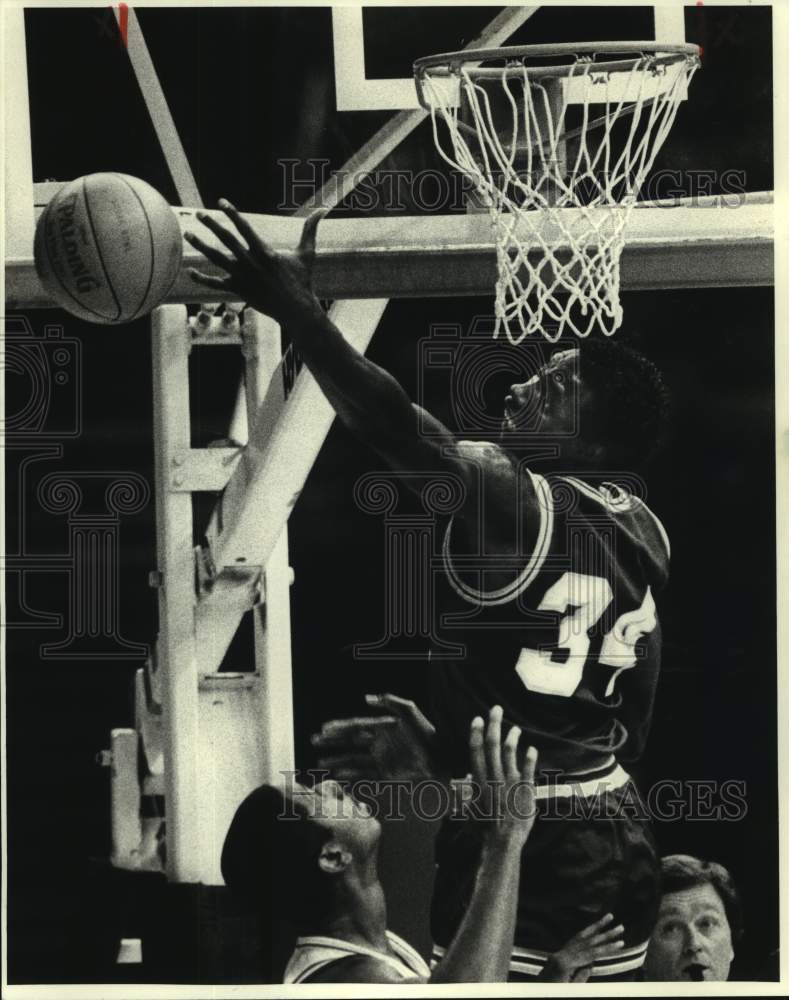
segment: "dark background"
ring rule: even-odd
[[[658,824],[660,847],[718,860],[730,868],[744,895],[747,935],[737,958],[741,978],[770,977],[778,936],[773,368],[773,289],[723,289],[624,295],[625,325],[617,335],[660,365],[676,399],[670,446],[650,475],[648,501],[667,527],[673,550],[671,581],[660,606],[664,630],[664,665],[650,741],[637,773],[645,786],[664,780],[744,781],[748,814],[738,822],[678,821]],[[109,776],[93,760],[113,727],[132,725],[131,681],[142,660],[48,660],[40,649],[63,635],[34,625],[6,630],[9,896],[9,979],[13,982],[105,980],[118,933],[135,937],[139,920],[117,880],[96,862],[109,854]],[[279,9],[141,10],[140,21],[206,204],[225,194],[247,211],[275,211],[283,196],[277,158],[327,158],[337,168],[388,116],[334,113],[329,11]],[[364,691],[389,689],[419,700],[426,689],[426,664],[418,662],[354,662],[348,647],[383,634],[384,526],[380,518],[361,513],[351,501],[354,482],[379,464],[340,427],[333,428],[290,520],[297,759],[302,768],[314,765],[307,737],[326,718],[359,710]],[[178,201],[109,12],[39,10],[26,15],[35,180],[65,180],[101,169],[138,175]],[[146,321],[114,329],[89,326],[58,311],[28,314],[35,336],[57,323],[77,344],[79,435],[12,437],[6,457],[8,548],[18,546],[24,516],[28,560],[67,551],[67,519],[42,510],[35,489],[49,472],[134,471],[153,483],[150,348]],[[682,170],[683,191],[694,194],[692,170],[743,170],[748,191],[772,187],[770,9],[722,7],[686,10],[687,38],[704,43],[704,63],[657,165]],[[496,8],[453,10],[454,39],[436,12],[403,9],[365,14],[371,75],[406,75],[412,57],[461,45],[495,14]],[[491,300],[410,300],[390,303],[369,353],[418,397],[419,344],[436,322],[470,328],[473,317],[491,313]],[[120,523],[119,632],[131,642],[154,644],[157,612],[146,574],[155,566],[153,502]],[[424,944],[424,921],[416,911],[428,888],[429,844],[411,827],[385,831],[383,862],[394,928]],[[196,446],[225,435],[240,366],[233,350],[192,352],[194,439]],[[29,609],[63,615],[69,599],[63,574],[27,571],[8,575],[8,623],[30,622]],[[647,9],[595,9],[572,17],[576,37],[638,37]],[[424,125],[383,166],[412,169],[438,166]],[[566,36],[569,9],[543,11],[528,24],[528,41]],[[8,414],[22,408],[31,388],[24,371],[7,366]],[[60,454],[21,468],[30,447],[48,440],[61,446]],[[449,419],[446,394],[431,384],[427,405]],[[243,640],[234,649],[236,670],[249,663]],[[401,871],[421,871],[421,879],[404,879]]]

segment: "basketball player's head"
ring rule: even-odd
[[[380,826],[367,807],[346,796],[335,782],[326,781],[310,789],[296,784],[287,792],[266,784],[257,788],[238,807],[225,839],[221,860],[221,869],[226,884],[246,908],[272,920],[286,918],[301,932],[314,930],[341,906],[348,886],[358,875],[375,869]]]
[[[539,435],[540,439],[553,439],[560,443],[562,461],[578,467],[589,467],[609,471],[628,471],[642,467],[659,448],[665,433],[668,411],[668,392],[659,371],[652,362],[614,340],[587,340],[567,350],[557,351],[538,373],[526,382],[513,385],[506,397],[502,433],[503,442],[516,441],[524,435]]]
[[[734,944],[743,933],[739,898],[730,874],[721,865],[685,855],[671,855],[662,859],[662,895],[657,922],[650,940],[644,968],[644,979],[648,981],[727,981],[734,954]]]

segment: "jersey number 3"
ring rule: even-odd
[[[574,694],[581,682],[590,644],[589,632],[598,622],[614,598],[610,584],[605,578],[567,572],[547,590],[537,610],[557,612],[562,615],[559,623],[558,648],[540,650],[522,648],[515,670],[528,690],[545,694],[568,697]],[[615,668],[605,691],[605,697],[613,694],[615,682],[620,672],[636,665],[636,642],[657,627],[656,608],[649,587],[640,608],[621,614],[604,638],[597,662]],[[561,654],[562,662],[556,657]]]

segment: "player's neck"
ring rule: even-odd
[[[593,446],[586,447],[576,439],[565,440],[548,437],[536,437],[528,442],[517,442],[506,436],[500,439],[498,445],[506,452],[517,467],[525,466],[540,473],[597,472],[610,464],[603,450]]]
[[[386,936],[387,914],[384,892],[377,875],[377,864],[349,872],[338,890],[336,905],[321,927],[321,934],[385,952],[389,951],[388,941]]]

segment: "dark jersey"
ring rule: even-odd
[[[442,602],[441,635],[465,646],[465,655],[454,662],[432,661],[433,713],[454,773],[465,774],[469,720],[500,703],[507,723],[523,728],[522,744],[536,745],[544,768],[577,771],[597,767],[618,752],[627,759],[638,755],[646,735],[659,666],[660,640],[654,596],[668,578],[669,544],[663,526],[642,500],[611,484],[592,485],[573,476],[541,476],[528,471],[521,476],[520,535],[515,556],[460,555],[453,546],[453,522],[448,525],[442,546],[446,585]],[[491,586],[504,580],[509,569],[513,578],[506,586]]]

